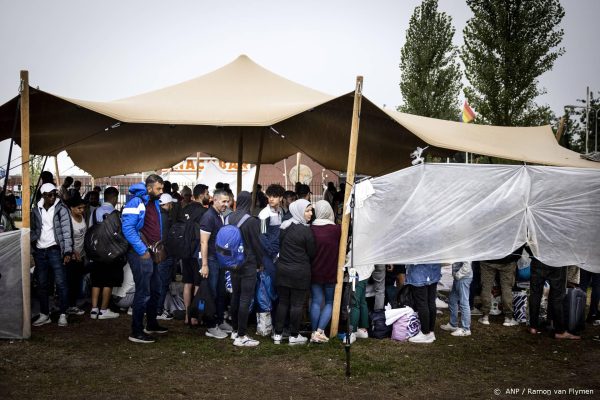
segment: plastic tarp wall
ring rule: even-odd
[[[29,229],[23,229],[21,230],[13,231],[0,234],[0,338],[22,338],[30,336],[25,331],[23,323],[23,290],[22,267],[22,243],[27,243],[29,240]],[[29,332],[29,327],[26,331]]]
[[[503,258],[527,242],[538,259],[551,266],[577,265],[592,272],[600,272],[600,171],[591,169],[506,165],[422,164],[357,184],[354,222],[355,252],[354,265],[399,263],[398,264],[487,260]]]

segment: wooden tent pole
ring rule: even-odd
[[[254,212],[257,195],[257,188],[262,158],[265,131],[264,128],[261,132],[259,147],[258,156],[252,190],[252,195],[251,214],[255,213]]]
[[[56,184],[57,188],[59,188],[61,184],[60,180],[60,176],[58,164],[58,153],[54,158],[55,170],[56,180]]]
[[[560,143],[561,138],[566,128],[565,118],[564,116],[560,118],[558,128],[555,136],[558,143]]]
[[[296,174],[297,172],[297,178],[296,182],[300,182],[300,173],[301,153],[299,152],[297,153],[296,162],[296,167],[297,169]]]
[[[339,318],[341,303],[343,280],[350,221],[350,214],[345,212],[345,206],[348,202],[354,183],[356,158],[357,152],[362,94],[363,76],[357,76],[356,83],[351,130],[347,169],[346,172],[346,181],[343,207],[344,209],[342,223],[342,229],[339,249],[337,279],[334,295],[333,311],[331,325],[330,337],[334,337],[338,332]]]
[[[200,152],[197,152],[196,163],[196,171],[195,186],[198,182],[199,174],[199,164]]]
[[[24,70],[20,72],[21,84],[21,109],[20,113],[21,131],[22,173],[22,229],[28,229],[31,227],[30,222],[31,196],[30,167],[29,161],[30,157],[30,118],[29,113],[30,109],[29,88],[28,71]],[[31,334],[30,273],[30,246],[29,235],[22,236],[21,245],[22,288],[23,302],[23,325],[22,329],[24,338],[29,338]]]
[[[238,152],[237,169],[237,190],[236,192],[238,196],[241,191],[242,191],[242,175],[243,153],[243,132],[241,128],[240,127],[239,140]]]

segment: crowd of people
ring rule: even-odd
[[[258,186],[255,195],[243,190],[235,197],[227,184],[217,184],[211,195],[209,186],[200,184],[182,189],[154,174],[129,188],[129,200],[118,210],[119,192],[115,187],[95,188],[81,197],[81,183],[68,177],[59,189],[54,185],[52,174],[44,172],[31,214],[31,244],[40,313],[32,325],[36,327],[51,323],[50,291],[55,291],[58,302],[58,326],[68,326],[68,315],[84,315],[87,311],[78,307],[82,278],[89,272],[91,283],[89,317],[100,320],[117,318],[121,315],[111,302],[113,288],[123,284],[125,266],[129,265],[135,288],[131,309],[131,330],[129,340],[136,343],[154,343],[157,335],[169,332],[161,323],[174,318],[165,305],[165,298],[176,275],[180,273],[183,286],[184,323],[192,327],[203,325],[206,337],[217,339],[231,338],[235,346],[259,346],[259,341],[249,335],[248,326],[257,287],[257,271],[267,275],[276,295],[271,310],[273,343],[278,344],[286,341],[291,345],[328,342],[327,329],[331,321],[340,247],[343,194],[330,182],[321,200],[311,203],[312,194],[308,185],[297,185],[296,191],[287,191],[279,184],[269,185],[264,192]],[[387,303],[393,307],[410,305],[418,315],[421,330],[408,340],[413,343],[434,343],[439,300],[438,283],[442,276],[442,264],[356,266],[349,271],[350,279],[357,279],[350,297],[349,330],[346,337],[350,342],[369,337],[370,327],[369,310],[382,311]],[[528,249],[524,247],[502,259],[477,262],[455,262],[451,267],[453,282],[448,296],[449,322],[438,327],[456,337],[471,336],[471,315],[480,315],[479,324],[489,325],[493,287],[499,282],[505,327],[520,325],[513,315],[513,290],[518,260]],[[545,282],[549,282],[548,318],[555,339],[579,339],[567,326],[565,300],[567,285],[592,286],[592,302],[587,319],[589,323],[599,320],[600,275],[581,270],[580,280],[567,279],[568,267],[550,267],[531,256],[531,292],[529,302],[529,332],[537,335],[544,327],[540,318],[540,306]],[[88,258],[84,244],[87,231],[111,220],[119,222],[128,251],[109,261]],[[236,226],[243,244],[243,260],[233,269],[224,268],[219,257],[229,251],[219,244],[219,232],[227,225]],[[17,207],[14,196],[3,196],[2,227],[5,231],[17,229],[11,215]],[[215,311],[201,315],[191,312],[194,300],[205,286]],[[375,293],[372,305],[366,300],[369,283]],[[310,322],[310,335],[302,335],[305,318]],[[228,280],[231,285],[230,295],[226,289]]]

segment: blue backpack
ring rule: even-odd
[[[218,231],[215,241],[217,261],[219,262],[220,267],[225,269],[236,270],[241,267],[245,259],[244,244],[240,229],[241,225],[249,219],[251,215],[245,214],[236,225],[231,225],[230,226],[228,216],[225,221],[225,225]]]

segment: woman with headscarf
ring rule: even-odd
[[[280,248],[279,259],[277,263],[276,282],[279,299],[275,321],[275,330],[273,338],[275,344],[280,344],[286,317],[289,311],[290,318],[289,323],[290,330],[289,345],[295,345],[307,343],[307,338],[299,334],[299,327],[302,315],[302,310],[307,290],[309,289],[311,280],[311,261],[316,253],[315,241],[309,225],[313,215],[312,206],[308,200],[300,199],[290,204],[289,208],[292,218],[283,222],[280,227]]]
[[[334,291],[337,278],[337,269],[339,246],[341,234],[341,226],[334,223],[335,216],[332,208],[327,200],[319,200],[315,206],[315,219],[311,225],[311,229],[315,239],[316,247],[316,255],[312,262],[311,277],[311,304],[310,313],[312,329],[311,342],[322,343],[329,340],[324,331],[331,320]]]
[[[234,346],[249,347],[257,346],[260,342],[247,336],[247,327],[250,304],[254,296],[257,270],[263,257],[262,248],[260,242],[260,220],[250,215],[251,195],[248,191],[243,191],[238,194],[236,211],[230,214],[225,221],[232,225],[236,225],[246,218],[239,227],[243,239],[245,260],[241,267],[231,272],[232,290],[231,309],[233,330],[231,336]]]

